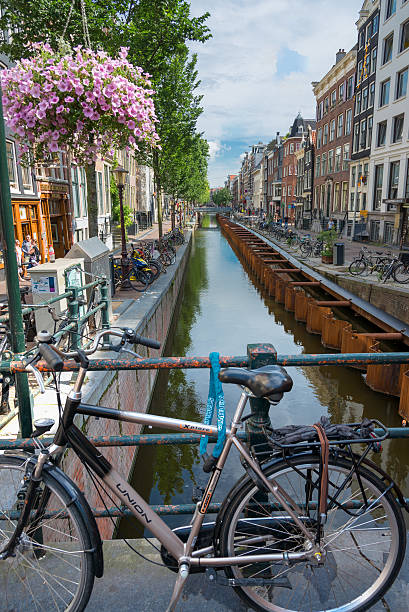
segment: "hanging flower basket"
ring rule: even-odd
[[[141,68],[133,66],[127,59],[127,49],[122,48],[117,58],[112,58],[102,51],[95,52],[87,48],[77,47],[71,55],[53,51],[47,44],[35,44],[33,57],[18,62],[14,67],[1,71],[0,82],[3,92],[3,103],[6,122],[21,144],[21,151],[28,162],[28,152],[35,160],[42,161],[59,150],[70,149],[75,160],[79,163],[93,163],[99,154],[103,157],[117,149],[129,148],[138,150],[138,142],[154,147],[158,145],[159,138],[155,128],[156,118],[149,75],[143,73]]]

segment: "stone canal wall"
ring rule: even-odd
[[[176,263],[167,268],[167,274],[162,274],[152,287],[145,292],[138,300],[128,300],[115,309],[114,314],[117,318],[112,325],[136,328],[138,334],[155,339],[161,342],[162,349],[158,351],[144,347],[137,347],[136,351],[144,357],[158,357],[165,346],[173,315],[183,281],[184,274],[188,261],[191,247],[192,233],[187,233],[187,242],[178,249]],[[84,388],[83,401],[87,403],[130,411],[146,412],[149,406],[158,370],[145,370],[143,371],[90,372]],[[77,424],[88,436],[117,435],[134,435],[140,433],[141,425],[79,416]],[[64,471],[74,479],[84,493],[92,508],[102,508],[103,506],[98,494],[78,459],[69,450],[64,462]],[[107,447],[102,449],[102,453],[121,475],[128,476],[132,469],[135,453],[135,447]],[[102,539],[110,539],[115,531],[114,525],[110,519],[97,519]],[[106,505],[112,508],[112,502],[106,497]],[[117,354],[113,353],[112,358],[118,358]],[[108,357],[105,351],[104,358]]]

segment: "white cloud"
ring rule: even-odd
[[[196,43],[190,46],[198,55],[198,66],[205,111],[199,120],[199,128],[213,144],[210,177],[212,184],[222,184],[227,174],[235,170],[228,165],[237,161],[237,151],[232,158],[228,153],[228,145],[234,140],[248,140],[247,144],[270,140],[277,130],[285,134],[299,110],[307,118],[313,118],[316,110],[310,81],[319,80],[334,63],[336,51],[340,48],[350,49],[356,42],[356,20],[363,0],[345,0],[341,3],[331,0],[206,0],[191,0],[192,14],[197,16],[209,10],[211,14],[208,24],[214,37],[203,45]],[[302,63],[302,72],[288,72],[285,65],[277,65],[278,59],[297,55],[305,59]],[[286,49],[291,52],[282,54]],[[225,168],[221,163],[225,159]]]

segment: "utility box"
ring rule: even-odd
[[[108,284],[108,295],[112,295],[112,281],[111,274],[110,251],[108,247],[97,237],[93,237],[74,244],[64,258],[65,260],[81,258],[84,262],[85,278],[85,285],[98,279],[94,277],[106,277]],[[91,297],[92,289],[88,289],[86,298],[88,303]],[[111,309],[111,304],[109,304],[109,318],[111,319],[112,312]]]
[[[33,305],[39,304],[64,293],[67,287],[66,280],[68,275],[68,283],[72,286],[80,286],[84,284],[84,262],[82,258],[68,260],[61,258],[53,262],[46,263],[30,268],[30,272],[32,288]],[[35,309],[35,319],[37,332],[42,330],[46,330],[53,334],[54,330],[54,322],[47,308]],[[55,310],[56,314],[61,314],[67,310],[67,300],[63,299],[56,302],[51,305]]]
[[[110,264],[109,260],[110,250],[98,237],[92,237],[92,238],[75,243],[66,255],[64,259],[74,259],[81,258],[84,260],[85,280],[85,285],[95,280],[94,276],[104,276],[110,284],[111,280],[110,273]]]
[[[345,247],[344,243],[340,242],[334,244],[333,249],[333,264],[341,266],[344,265],[345,259]]]

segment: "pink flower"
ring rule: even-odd
[[[74,98],[72,96],[68,96],[65,98],[65,102],[67,103],[71,103],[74,102]]]
[[[58,95],[54,94],[49,98],[50,103],[53,104],[57,104],[59,101]]]
[[[64,105],[59,105],[56,109],[56,113],[59,114],[63,112],[64,112],[65,108],[64,109]]]
[[[59,148],[59,147],[56,141],[53,140],[49,142],[48,147],[51,152],[57,152]]]
[[[40,109],[39,109],[36,111],[36,115],[38,119],[43,119],[45,116],[45,111]]]
[[[82,84],[80,84],[75,87],[75,92],[77,96],[81,96],[83,94],[84,90],[84,88]]]

